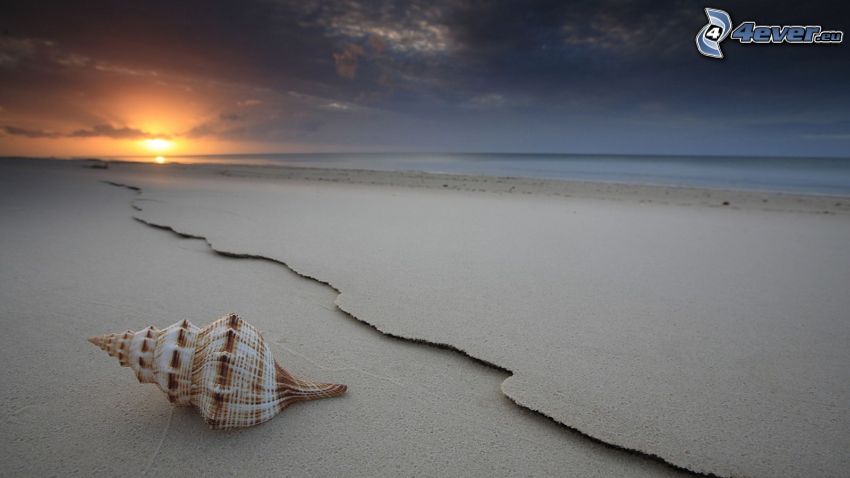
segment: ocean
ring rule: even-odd
[[[303,167],[426,172],[553,179],[675,186],[690,186],[742,190],[758,190],[808,194],[850,196],[850,158],[744,157],[603,155],[543,154],[346,154],[335,153],[331,154],[263,154],[191,156],[169,157],[168,162],[285,165]]]

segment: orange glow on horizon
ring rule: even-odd
[[[152,139],[147,139],[143,141],[144,144],[147,149],[156,153],[163,152],[169,149],[174,145],[173,141],[168,140],[159,138]]]
[[[57,157],[55,158],[94,157],[103,159],[132,158],[141,158],[152,163],[160,155],[166,158],[166,162],[191,162],[191,159],[178,157],[189,155],[236,154],[322,152],[340,150],[332,145],[315,145],[295,142],[281,143],[225,140],[213,137],[191,138],[180,136],[179,130],[158,129],[153,131],[163,135],[161,138],[169,144],[166,150],[158,151],[151,149],[145,139],[119,139],[104,137],[78,138],[67,137],[51,138],[33,138],[14,136],[0,136],[0,156]],[[51,125],[49,129],[60,131],[71,130],[80,126],[72,124],[65,126],[55,126]]]
[[[190,162],[190,159],[176,159],[175,157],[185,155],[237,154],[280,153],[337,152],[341,149],[335,145],[316,145],[300,143],[280,143],[222,140],[214,138],[196,138],[174,141],[167,155],[150,150],[144,142],[137,139],[85,138],[32,138],[7,136],[0,138],[0,156],[18,156],[67,158],[80,157],[95,157],[105,159],[124,157],[141,157],[152,162],[156,156],[163,155],[169,162],[173,159],[179,162]]]
[[[165,164],[167,160],[166,159],[165,157],[160,155],[153,159],[158,164]]]
[[[217,121],[222,111],[237,111],[236,100],[247,96],[240,90],[236,93],[215,85],[195,85],[191,91],[180,88],[179,78],[173,83],[151,83],[149,78],[133,78],[127,80],[127,84],[106,86],[90,96],[77,100],[70,106],[75,110],[95,112],[114,128],[133,130],[133,134],[77,136],[67,134],[79,130],[90,130],[97,121],[83,122],[62,119],[51,112],[34,115],[21,115],[20,128],[56,132],[56,136],[40,137],[4,135],[0,131],[0,155],[16,156],[94,157],[112,159],[125,157],[155,163],[158,156],[166,157],[166,163],[192,161],[184,156],[215,154],[300,152],[326,148],[312,144],[264,141],[255,139],[223,138],[213,133],[205,135],[189,135],[197,126]],[[11,114],[0,107],[0,117]]]

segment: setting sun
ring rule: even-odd
[[[154,139],[150,139],[144,140],[144,145],[150,150],[156,152],[160,152],[165,151],[169,149],[173,146],[173,142],[165,139],[156,138]]]
[[[162,164],[166,163],[166,158],[163,156],[158,156],[154,158],[154,161],[158,164]]]

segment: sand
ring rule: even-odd
[[[416,174],[245,168],[114,165],[108,170],[86,170],[74,164],[8,162],[3,167],[2,313],[12,332],[4,338],[4,393],[9,395],[3,461],[24,473],[112,471],[117,465],[158,473],[201,469],[224,474],[246,469],[259,473],[295,468],[313,473],[627,476],[674,474],[674,468],[640,457],[643,453],[692,471],[735,476],[841,476],[850,464],[850,394],[849,349],[850,217],[844,200],[834,198]],[[349,384],[349,396],[296,406],[263,427],[231,434],[210,433],[191,411],[172,411],[157,388],[137,384],[131,373],[77,336],[149,325],[163,326],[185,316],[202,323],[233,309],[262,328],[293,371],[312,378]],[[272,261],[223,258],[199,240],[185,240],[130,220],[131,214],[146,222],[204,238],[217,251],[270,258],[329,285],[301,277]],[[462,352],[388,338],[384,333],[445,346]],[[590,440],[584,435],[640,453],[625,453]],[[103,180],[140,187],[142,193],[103,184]],[[85,434],[76,444],[66,443],[75,432]]]
[[[282,265],[260,260],[226,258],[213,252],[203,241],[185,239],[132,220],[134,191],[106,185],[92,172],[69,163],[25,162],[0,162],[0,215],[3,225],[0,247],[0,308],[3,319],[0,353],[3,406],[0,439],[1,476],[95,475],[114,476],[411,476],[581,475],[586,476],[685,476],[665,465],[593,442],[545,418],[516,407],[498,391],[507,374],[452,352],[387,337],[333,307],[337,293],[327,286],[298,276]],[[279,360],[291,371],[318,380],[336,381],[350,385],[349,393],[341,398],[298,404],[262,426],[235,432],[211,431],[192,409],[174,408],[154,385],[138,383],[132,372],[86,341],[88,335],[155,325],[162,327],[186,317],[200,324],[234,310],[261,329]]]

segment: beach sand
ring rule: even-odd
[[[40,475],[69,473],[227,474],[480,475],[665,476],[688,470],[725,476],[841,476],[850,466],[850,370],[850,296],[850,208],[842,198],[439,175],[244,167],[114,164],[107,170],[91,170],[76,162],[4,160],[0,201],[4,233],[0,249],[5,403],[2,454],[4,473]],[[211,432],[193,410],[173,409],[156,386],[139,384],[130,371],[84,340],[89,335],[155,325],[161,328],[185,317],[201,325],[233,310],[260,328],[284,367],[308,378],[350,385],[346,397],[298,404],[263,426],[231,433]],[[202,238],[185,240],[163,228]]]

